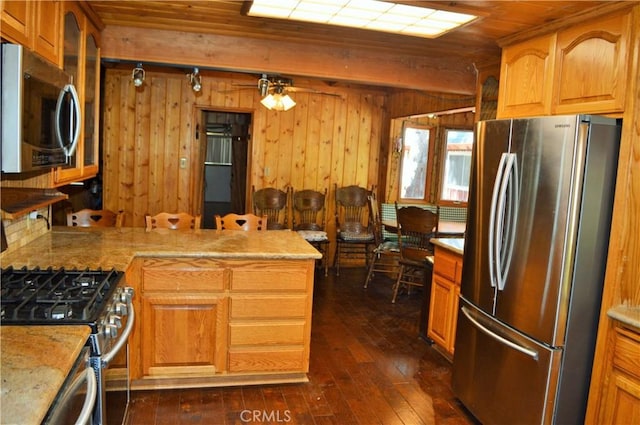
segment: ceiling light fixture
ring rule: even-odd
[[[282,87],[278,86],[273,94],[269,94],[261,100],[262,105],[270,110],[281,111],[287,111],[292,108],[297,104],[288,94],[284,93],[284,89]]]
[[[194,67],[193,72],[190,74],[188,76],[192,88],[194,92],[200,92],[202,88],[201,80],[201,76],[199,72],[199,68],[198,67]]]
[[[139,87],[144,83],[145,77],[145,72],[142,66],[142,63],[138,63],[136,67],[133,69],[132,76],[132,80],[134,84],[135,87]]]
[[[246,15],[253,16],[302,21],[395,33],[405,35],[429,38],[435,38],[449,31],[474,20],[478,17],[470,14],[460,13],[375,0],[307,0],[275,2],[271,0],[253,0]]]

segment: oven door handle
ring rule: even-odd
[[[86,425],[90,423],[97,396],[97,381],[94,369],[91,367],[87,367],[83,372],[77,375],[61,397],[59,402],[60,406],[68,406],[71,402],[71,398],[76,394],[78,394],[83,383],[85,380],[87,387],[84,402],[80,413],[75,421],[75,425]],[[61,418],[57,418],[54,414],[52,422],[56,423]]]
[[[77,419],[75,425],[86,425],[90,422],[95,404],[97,396],[97,383],[96,379],[95,372],[92,367],[88,367],[83,374],[86,378],[87,384],[87,391],[85,397],[85,401],[80,414]],[[83,377],[81,376],[78,380],[79,380]]]
[[[128,308],[127,323],[120,338],[108,353],[107,353],[102,356],[101,365],[102,368],[106,368],[110,362],[120,350],[127,342],[129,336],[133,328],[135,320],[135,313],[133,305],[129,300],[127,308]]]

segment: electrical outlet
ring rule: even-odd
[[[37,211],[31,211],[29,214],[29,218],[32,219],[37,219],[38,213]]]

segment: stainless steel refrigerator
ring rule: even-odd
[[[485,424],[583,424],[585,414],[606,261],[620,137],[620,123],[613,119],[597,116],[576,115],[482,121],[477,124],[473,156],[459,310],[456,335],[452,382],[454,393],[479,421]]]

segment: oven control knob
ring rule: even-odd
[[[107,338],[111,338],[112,339],[117,337],[118,333],[117,326],[114,324],[108,323],[110,324],[105,324],[104,329],[104,334]]]
[[[113,314],[109,315],[109,325],[113,325],[117,327],[115,328],[121,328],[122,326],[122,324],[121,317],[117,315]]]
[[[114,311],[117,315],[122,316],[126,316],[128,313],[128,308],[126,303],[122,302],[117,302],[114,307]]]
[[[121,291],[120,292],[120,301],[124,302],[125,303],[130,303],[133,297],[134,293],[134,292],[133,288],[129,287],[123,287]]]

